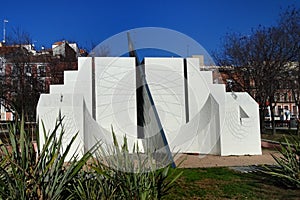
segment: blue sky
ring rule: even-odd
[[[229,32],[238,32],[246,34],[259,25],[263,25],[268,26],[275,23],[282,8],[286,8],[289,4],[300,8],[300,0],[188,0],[184,1],[174,0],[154,0],[150,1],[136,0],[125,0],[121,1],[107,0],[106,1],[98,0],[76,1],[78,0],[61,0],[43,1],[5,0],[0,3],[1,10],[0,14],[1,24],[0,26],[2,31],[4,18],[9,21],[6,25],[8,35],[13,28],[17,28],[29,32],[37,48],[42,46],[50,47],[53,42],[63,39],[75,41],[83,47],[90,47],[92,43],[95,44],[99,43],[111,36],[120,32],[130,29],[142,27],[162,27],[172,29],[183,33],[191,37],[201,44],[209,53],[215,50],[220,46],[222,36]]]

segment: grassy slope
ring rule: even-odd
[[[269,181],[271,180],[263,179],[261,176],[252,174],[243,174],[235,172],[227,168],[207,168],[203,169],[197,168],[199,169],[178,169],[178,171],[183,171],[183,174],[179,180],[177,180],[166,199],[173,199],[171,200],[180,199],[300,199],[300,190],[294,190],[276,186]]]

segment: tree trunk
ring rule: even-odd
[[[274,111],[274,105],[273,107],[271,102],[270,104],[270,108],[271,116],[272,132],[273,135],[276,134],[275,118]]]
[[[297,136],[300,137],[300,105],[298,101],[297,105],[298,103],[297,108],[298,106],[298,113],[297,126]]]
[[[259,111],[260,115],[260,125],[261,133],[265,133],[266,129],[265,128],[265,121],[266,111],[265,107],[260,107],[260,113]]]
[[[295,105],[298,109],[297,116],[296,116],[297,118],[295,119],[297,124],[297,128],[296,132],[297,136],[299,136],[300,138],[300,103],[299,90],[296,90],[297,86],[296,88],[295,85],[292,89],[292,93]],[[299,80],[298,79],[298,84],[300,81],[300,76],[298,76]],[[296,95],[296,91],[297,91],[297,94],[299,95]]]
[[[260,114],[260,122],[261,134],[263,132],[263,128],[264,124],[263,125],[264,118],[263,111],[261,111]]]

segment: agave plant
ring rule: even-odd
[[[270,175],[276,179],[276,181],[277,181],[283,184],[288,187],[300,188],[300,138],[294,137],[293,137],[289,139],[285,137],[285,142],[280,144],[281,148],[277,151],[281,152],[279,157],[274,155],[272,155],[275,160],[277,164],[276,166],[265,166],[263,172],[266,174]]]
[[[139,150],[138,145],[134,145],[133,150],[130,154],[129,152],[126,135],[124,138],[123,145],[119,145],[114,132],[112,129],[113,145],[111,146],[101,145],[96,152],[94,160],[89,164],[89,169],[81,179],[77,179],[77,184],[73,184],[74,188],[69,192],[73,195],[70,199],[140,199],[144,200],[149,199],[160,199],[164,196],[167,195],[174,182],[180,177],[181,173],[177,173],[176,169],[173,169],[169,166],[159,169],[153,163],[149,162],[151,155],[142,154]]]
[[[88,200],[105,199],[107,200],[116,198],[115,194],[117,193],[115,192],[117,188],[113,185],[113,183],[110,178],[105,177],[105,172],[102,172],[98,174],[94,171],[89,169],[85,169],[80,172],[76,178],[74,178],[73,182],[68,188],[69,194],[67,198],[65,199],[84,200]]]
[[[85,153],[79,160],[77,154],[72,155],[70,160],[67,165],[66,156],[70,153],[70,149],[75,139],[77,134],[72,139],[63,152],[61,152],[62,140],[64,133],[63,118],[59,117],[53,130],[48,135],[43,124],[45,143],[41,146],[39,139],[39,135],[37,135],[37,144],[35,148],[31,139],[24,129],[24,118],[23,116],[21,122],[17,122],[10,127],[9,136],[9,144],[4,144],[1,140],[0,171],[0,199],[64,199],[68,192],[67,188],[71,184],[86,162],[91,156],[91,152]]]

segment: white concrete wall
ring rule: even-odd
[[[178,133],[181,126],[186,123],[185,104],[184,88],[183,65],[183,59],[179,58],[175,58],[171,59],[167,58],[144,58],[145,66],[145,71],[147,82],[153,98],[162,125],[166,135],[169,143],[172,143],[172,141]]]
[[[96,121],[100,126],[109,132],[109,137],[111,137],[111,128],[113,127],[114,131],[118,137],[119,142],[123,141],[123,135],[127,137],[130,148],[132,150],[133,143],[136,142],[137,130],[136,100],[136,96],[135,91],[136,91],[135,72],[135,59],[122,57],[121,58],[111,57],[97,57],[95,60],[95,87],[96,95],[95,99],[96,105]]]
[[[252,99],[248,93],[226,93],[225,116],[225,125],[222,130],[221,139],[221,155],[261,155],[261,146],[259,120],[259,108],[257,103]],[[247,116],[242,115],[246,114]]]
[[[148,85],[171,150],[183,152],[226,155],[252,155],[261,154],[258,104],[246,93],[237,93],[233,94],[225,92],[225,84],[213,84],[212,72],[199,70],[199,58],[187,58],[187,92],[184,85],[184,60],[180,58],[145,58],[145,72]],[[122,142],[124,134],[127,136],[130,148],[137,140],[137,132],[135,62],[135,58],[94,57],[94,69],[92,57],[80,58],[78,62],[78,71],[71,71],[65,72],[65,85],[56,85],[50,86],[50,94],[41,95],[37,109],[39,119],[44,121],[47,130],[53,128],[60,109],[65,118],[65,126],[67,130],[64,147],[78,130],[79,134],[74,146],[79,146],[79,153],[81,154],[92,146],[96,140],[110,141],[112,126],[118,138]],[[186,124],[187,118],[186,111],[190,119]],[[93,109],[95,113],[95,119],[93,119]]]
[[[62,152],[66,149],[72,138],[78,131],[78,135],[75,140],[70,150],[70,153],[66,159],[69,160],[72,154],[76,151],[79,155],[83,155],[84,149],[84,145],[83,141],[84,137],[83,131],[83,122],[79,123],[75,121],[74,115],[78,115],[83,116],[82,108],[83,106],[83,100],[82,96],[78,96],[77,98],[73,98],[73,94],[64,94],[63,99],[60,94],[42,94],[37,107],[38,117],[40,125],[39,128],[41,145],[44,143],[44,136],[43,127],[41,122],[43,122],[46,130],[51,132],[54,128],[60,112],[63,117],[63,124],[65,133],[63,139]],[[59,135],[61,130],[59,129],[56,134]]]
[[[190,119],[192,122],[193,118],[198,121],[198,127],[191,127],[191,129],[187,131],[190,135],[193,132],[197,133],[195,134],[192,145],[188,148],[188,152],[194,153],[209,154],[220,154],[220,150],[218,146],[218,139],[220,136],[219,123],[219,107],[218,102],[211,91],[214,87],[212,85],[212,73],[207,71],[199,71],[199,60],[196,58],[187,58],[188,83],[189,107]]]

